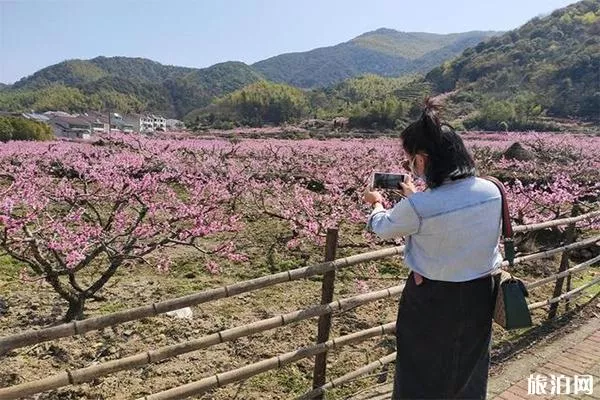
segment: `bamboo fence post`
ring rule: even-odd
[[[321,387],[325,382],[326,378],[327,352],[323,352],[315,356],[315,363],[313,375],[313,388]],[[321,304],[329,304],[333,299],[335,275],[335,269],[324,274],[322,286],[321,299]],[[338,243],[338,229],[328,229],[327,232],[325,258],[325,262],[331,261],[335,260]],[[319,317],[318,323],[317,344],[328,341],[331,325],[332,314],[326,314]],[[315,397],[322,400],[323,395]]]
[[[574,242],[575,238],[576,229],[575,228],[575,222],[569,224],[565,232],[565,244],[570,244]],[[559,268],[558,272],[560,273],[566,271],[569,267],[569,250],[565,250],[562,254]],[[555,298],[561,295],[563,286],[564,277],[560,277],[556,281],[552,297]],[[556,315],[558,307],[558,303],[553,303],[555,304],[551,304],[548,314],[548,319],[553,319]],[[577,204],[574,204],[571,214],[571,218],[576,218],[579,211]],[[570,279],[569,281],[569,286],[566,291],[570,291]]]
[[[572,276],[570,273],[566,278],[566,290],[568,293],[571,289],[571,282]],[[567,298],[565,301],[565,312],[568,312],[570,309],[570,299]]]

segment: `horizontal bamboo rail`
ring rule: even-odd
[[[381,358],[358,369],[335,379],[331,380],[327,383],[297,398],[297,400],[308,400],[320,395],[324,394],[327,390],[338,387],[343,384],[357,379],[385,365],[395,361],[397,353],[395,352]]]
[[[120,371],[140,367],[183,354],[203,349],[208,347],[272,329],[318,316],[351,309],[358,306],[383,299],[400,295],[405,285],[400,285],[385,289],[331,302],[327,304],[314,306],[309,308],[279,315],[245,325],[224,330],[197,339],[163,347],[153,350],[75,370],[68,370],[40,380],[24,383],[6,388],[0,388],[0,399],[5,400],[16,399],[45,391],[52,390],[71,384],[79,384]]]
[[[557,297],[552,298],[544,301],[533,303],[528,306],[530,310],[536,309],[541,307],[555,303],[565,299],[569,299],[577,296],[581,294],[581,292],[590,287],[600,283],[600,276],[599,276],[587,283],[579,287],[568,292],[566,292]]]
[[[381,259],[400,254],[404,251],[404,245],[351,256],[331,261],[278,273],[204,291],[197,293],[152,304],[79,321],[72,322],[38,330],[28,331],[0,338],[0,355],[10,350],[55,339],[77,335],[81,335],[87,332],[141,319],[156,316],[163,313],[216,300],[283,283],[301,279],[367,262]]]
[[[514,264],[530,261],[538,259],[547,258],[567,250],[572,250],[587,247],[596,243],[600,241],[600,235],[598,235],[593,237],[566,245],[560,247],[529,255],[519,257],[514,259]],[[504,261],[502,264],[503,268],[509,266],[508,261]]]
[[[580,272],[588,268],[595,263],[600,261],[600,256],[596,256],[598,257],[593,258],[575,266],[564,271],[547,277],[531,283],[525,285],[528,289],[532,289],[566,276],[571,275],[575,273]]]
[[[213,388],[225,386],[225,385],[252,377],[266,371],[282,367],[293,362],[322,353],[331,349],[336,349],[348,345],[361,342],[367,339],[388,334],[394,333],[395,329],[395,321],[387,324],[368,329],[337,338],[318,344],[306,347],[274,357],[230,371],[222,373],[161,392],[146,396],[137,400],[168,400],[183,399],[192,396],[201,394]]]
[[[553,220],[535,224],[523,225],[517,226],[513,228],[513,232],[527,232],[532,231],[574,223],[582,221],[587,219],[591,219],[595,217],[600,217],[600,210],[583,214],[578,216],[561,219]]]

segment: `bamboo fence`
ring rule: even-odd
[[[232,371],[231,379],[224,381],[223,376],[229,373],[218,374],[192,383],[167,390],[159,393],[144,397],[143,400],[167,400],[182,399],[203,393],[210,389],[251,377],[271,369],[280,368],[282,364],[275,365],[275,361],[279,358],[274,358],[257,363]],[[328,389],[357,378],[383,365],[381,360],[379,360],[364,367],[345,375],[306,394],[307,398],[313,398],[321,396]],[[529,309],[531,310],[555,303],[561,300],[575,297],[582,294],[584,290],[600,282],[600,276],[593,280],[573,290],[551,299],[529,305]],[[594,237],[585,240],[536,254],[537,257],[528,256],[520,257],[519,262],[551,256],[559,252],[576,248],[588,246],[599,241],[600,237]],[[579,271],[593,264],[593,262],[587,262],[573,268]],[[388,363],[393,361],[394,355],[388,355],[382,359]],[[553,280],[559,279],[566,271],[552,275]]]
[[[548,305],[553,304],[565,299],[569,299],[575,297],[579,295],[586,289],[599,283],[600,283],[600,275],[594,279],[579,287],[568,292],[563,293],[559,296],[546,300],[534,303],[533,303],[528,306],[530,310],[536,309]]]
[[[0,389],[0,399],[5,400],[15,399],[41,392],[55,389],[72,384],[79,384],[93,380],[99,377],[120,371],[140,367],[183,354],[203,349],[218,344],[226,342],[318,316],[344,311],[375,301],[400,295],[405,285],[401,285],[344,299],[337,300],[325,305],[319,305],[258,321],[245,325],[224,330],[197,339],[163,347],[153,350],[75,370],[68,370],[43,379]]]
[[[79,321],[75,321],[44,329],[28,331],[0,338],[0,355],[9,350],[69,336],[81,335],[87,332],[141,319],[156,316],[163,313],[220,299],[272,286],[278,284],[297,280],[367,262],[402,254],[405,246],[399,246],[356,255],[314,265],[265,276],[164,301]]]
[[[80,321],[76,321],[38,330],[28,331],[0,338],[0,355],[10,350],[51,340],[83,334],[90,331],[158,315],[170,311],[207,302],[272,286],[277,284],[301,279],[331,271],[340,269],[401,254],[405,246],[399,246],[347,257],[306,267],[291,270],[209,290],[161,302],[109,314]],[[550,250],[521,257],[515,258],[514,264],[549,257],[567,250],[583,248],[600,241],[600,235]],[[508,266],[506,261],[501,265]]]
[[[319,354],[331,349],[337,349],[347,345],[358,343],[371,338],[393,333],[395,330],[395,322],[389,323],[357,332],[321,343],[303,348],[274,357],[230,371],[222,373],[161,392],[143,397],[137,400],[164,400],[181,399],[192,396],[201,394],[211,389],[249,378],[272,369],[280,368],[293,362]]]

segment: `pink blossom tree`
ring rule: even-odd
[[[0,249],[29,267],[27,272],[36,279],[44,279],[68,305],[65,320],[82,319],[86,300],[97,297],[103,287],[122,265],[133,262],[149,263],[163,269],[168,265],[168,249],[175,246],[190,246],[207,255],[217,253],[235,257],[235,250],[226,234],[240,229],[239,218],[230,214],[231,204],[239,194],[237,187],[229,185],[227,162],[214,162],[211,168],[180,156],[180,149],[170,150],[168,142],[125,141],[112,138],[101,142],[102,146],[71,144],[32,145],[14,144],[3,147],[0,204]],[[217,236],[209,247],[204,239]]]

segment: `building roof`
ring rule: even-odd
[[[109,120],[108,115],[95,111],[89,111],[89,112],[79,115],[79,118],[81,118],[89,122],[90,123],[97,123],[108,124]]]
[[[140,122],[141,115],[137,114],[127,114],[122,116],[122,121],[123,119],[124,124],[134,125],[138,125]]]
[[[74,117],[74,115],[72,115],[66,112],[60,111],[47,111],[43,113],[44,115],[52,117]]]
[[[64,128],[69,128],[70,125],[84,125],[89,126],[90,122],[84,118],[80,117],[74,117],[68,116],[70,117],[60,116],[55,116],[50,119],[51,122]]]
[[[39,114],[31,112],[32,113],[23,113],[22,116],[28,119],[45,122],[49,120],[50,119],[47,115]]]

